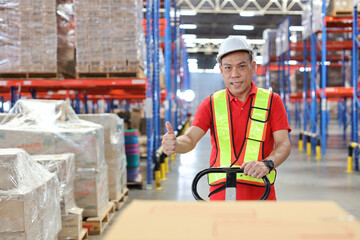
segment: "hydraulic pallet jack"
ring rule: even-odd
[[[203,200],[205,199],[201,198],[197,191],[197,186],[199,181],[203,176],[208,174],[211,173],[226,173],[225,194],[225,201],[236,201],[236,174],[238,173],[243,174],[243,169],[239,168],[208,168],[199,172],[195,177],[192,183],[192,193],[195,199],[198,200]],[[265,185],[265,191],[263,195],[259,200],[266,200],[268,197],[270,193],[270,183],[267,177],[265,176],[261,179],[264,181]]]

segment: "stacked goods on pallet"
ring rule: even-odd
[[[138,68],[143,66],[145,51],[145,46],[143,28],[142,24],[143,16],[142,10],[143,6],[143,1],[139,0],[124,0],[120,1],[116,0],[107,1],[89,0],[75,0],[74,2],[76,38],[75,36],[76,56],[76,71],[81,77],[81,73],[133,73],[138,71]]]
[[[125,130],[125,147],[127,163],[127,181],[130,182],[135,182],[138,176],[140,169],[140,163],[139,161],[140,157],[138,135],[138,130],[136,129],[127,129],[129,130]]]
[[[109,201],[107,169],[107,165],[104,159],[104,128],[100,125],[79,119],[67,101],[43,100],[18,100],[9,113],[17,114],[15,118],[4,119],[0,127],[0,146],[23,148],[30,154],[57,154],[70,152],[75,154],[75,165],[76,169],[75,180],[75,200],[77,206],[84,209],[83,216],[98,216],[102,209],[106,207]]]
[[[2,44],[0,44],[0,72],[4,73],[35,72],[57,72],[57,36],[56,13],[56,1],[48,0],[8,0],[6,1],[0,1],[0,23],[2,26],[1,30]]]
[[[353,0],[330,0],[327,9],[327,15],[330,16],[352,16],[354,4],[356,2]],[[358,4],[358,12],[359,10],[360,4]]]
[[[32,155],[31,158],[36,161],[43,165],[49,172],[56,174],[59,181],[60,191],[60,196],[61,216],[62,228],[58,236],[59,239],[77,239],[81,236],[82,228],[82,215],[83,209],[77,207],[75,203],[74,193],[75,173],[75,155],[72,153],[63,153],[65,154],[43,155]]]
[[[0,239],[22,240],[45,239],[55,239],[61,228],[60,200],[59,191],[59,183],[55,174],[51,173],[39,164],[32,160],[24,150],[20,149],[8,149],[4,148],[0,150]]]
[[[108,114],[80,114],[77,116],[81,119],[96,123],[102,125],[104,128],[104,138],[105,160],[108,166],[109,192],[109,196],[111,200],[118,200],[122,195],[126,187],[126,158],[125,151],[124,128],[124,120],[120,118],[115,114]]]
[[[57,37],[58,43],[57,47],[58,59],[58,72],[64,73],[66,77],[75,77],[75,45],[74,41],[75,35],[74,23],[73,0],[56,0],[57,4],[57,21],[58,39]]]

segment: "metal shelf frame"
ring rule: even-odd
[[[352,106],[352,126],[351,130],[352,142],[359,144],[358,130],[359,118],[359,112],[360,104],[358,98],[359,93],[358,90],[359,65],[359,58],[358,51],[359,53],[360,44],[357,38],[359,36],[358,19],[358,12],[357,5],[354,5],[353,17],[352,36],[352,43],[353,41],[352,50],[352,85],[353,89]],[[355,147],[355,154],[353,159],[355,171],[359,171],[359,149]]]

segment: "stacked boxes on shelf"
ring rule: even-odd
[[[109,196],[111,200],[117,200],[121,197],[125,190],[127,181],[126,172],[126,158],[125,151],[124,128],[124,120],[120,118],[115,114],[110,114],[105,113],[103,114],[78,114],[79,118],[85,120],[99,124],[104,127],[104,138],[105,160],[108,166],[109,192]]]
[[[137,72],[139,66],[141,67],[145,58],[144,39],[144,35],[142,23],[143,17],[142,9],[143,7],[143,2],[139,0],[109,0],[105,1],[93,0],[74,0],[76,38],[75,36],[76,55],[76,73],[102,73],[107,72],[111,73],[132,72]]]
[[[353,8],[356,3],[356,1],[352,0],[330,0],[327,7],[327,16],[352,16]],[[360,3],[357,4],[358,8],[358,12],[359,11]]]
[[[82,215],[83,209],[77,207],[75,203],[74,193],[75,173],[75,155],[72,153],[63,153],[65,154],[45,155],[32,155],[31,158],[36,161],[43,165],[48,171],[52,173],[56,173],[57,177],[59,181],[61,202],[60,200],[61,212],[61,216],[62,228],[58,236],[59,239],[77,239],[81,236],[82,226]]]
[[[127,163],[127,181],[130,182],[136,182],[136,180],[140,171],[140,153],[139,149],[138,130],[136,129],[127,129],[129,130],[125,130],[125,147]]]
[[[57,154],[70,152],[75,154],[75,166],[76,170],[75,179],[75,201],[77,206],[84,209],[83,215],[89,217],[97,217],[108,204],[109,199],[107,169],[107,165],[104,159],[104,128],[100,125],[85,121],[78,118],[68,102],[64,101],[46,100],[18,100],[9,113],[17,114],[15,118],[4,119],[0,127],[0,146],[18,148],[24,148],[29,154]]]
[[[4,73],[25,72],[57,72],[57,34],[56,11],[56,1],[50,0],[8,0],[6,1],[0,1],[0,25],[2,25],[1,35],[2,39],[2,44],[0,44],[0,72]]]
[[[75,45],[74,41],[75,35],[74,23],[74,19],[73,0],[56,0],[57,4],[57,30],[58,34],[57,37],[58,44],[57,42],[58,64],[58,72],[65,74],[65,77],[75,77]]]
[[[22,149],[5,149],[0,149],[0,239],[24,240],[43,239],[55,239],[61,228],[61,223],[59,185],[58,179],[55,174],[51,173],[31,159],[29,155]]]

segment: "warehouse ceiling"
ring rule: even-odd
[[[181,15],[181,22],[184,24],[195,24],[197,29],[184,29],[185,33],[190,35],[193,39],[195,34],[197,39],[187,40],[187,49],[189,53],[189,58],[193,58],[198,59],[198,68],[203,69],[213,69],[216,63],[215,56],[221,40],[230,35],[245,35],[250,42],[253,42],[253,47],[258,49],[262,45],[251,40],[262,40],[264,29],[276,29],[279,25],[286,17],[290,16],[291,25],[296,26],[301,26],[301,15],[303,6],[300,0],[272,0],[268,1],[262,0],[177,0],[177,5],[181,13],[197,13],[193,16]],[[254,30],[234,30],[232,25],[254,25]],[[240,16],[240,13],[250,15],[254,14],[254,16],[248,17],[244,16]]]

